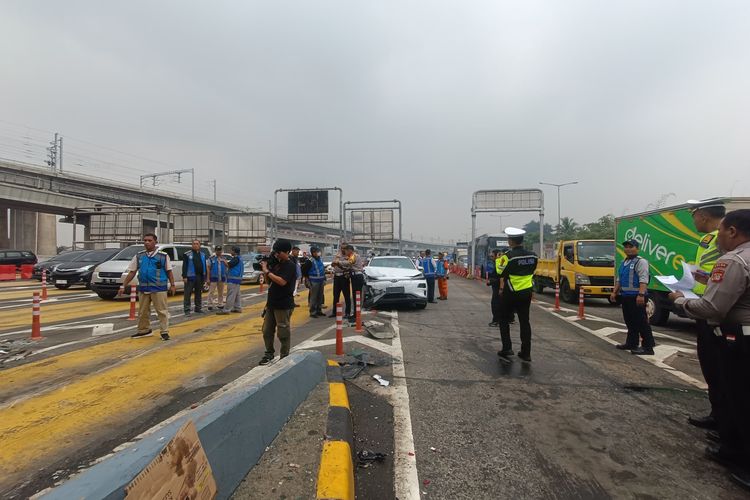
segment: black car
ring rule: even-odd
[[[38,263],[34,266],[32,278],[41,281],[42,279],[42,271],[47,270],[47,280],[51,280],[51,273],[55,266],[65,263],[71,262],[76,258],[90,252],[90,250],[77,250],[75,251],[68,251],[57,255],[43,262]]]
[[[0,265],[14,265],[19,269],[22,265],[26,265],[30,264],[33,265],[37,263],[37,257],[33,252],[25,250],[14,250],[11,249],[7,250],[0,250]]]
[[[82,284],[89,288],[91,279],[94,270],[98,265],[109,260],[121,250],[119,249],[106,249],[104,250],[98,250],[88,251],[69,262],[65,262],[55,266],[52,272],[51,280],[55,287],[59,289],[66,289],[73,285]]]

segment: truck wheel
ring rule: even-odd
[[[670,312],[663,304],[663,299],[658,295],[649,295],[646,304],[646,310],[649,321],[650,324],[660,326],[666,325],[668,321]]]
[[[106,300],[110,300],[114,299],[117,295],[117,292],[97,292],[97,295],[102,299]]]
[[[544,286],[542,280],[536,277],[534,277],[532,283],[533,281],[533,291],[537,293],[542,293],[544,289]]]
[[[560,295],[563,300],[564,301],[571,304],[574,304],[578,302],[578,295],[575,290],[571,290],[567,280],[562,280],[560,288]]]

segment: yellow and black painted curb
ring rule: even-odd
[[[317,483],[317,500],[353,500],[355,492],[354,483],[354,467],[353,426],[347,391],[343,379],[340,366],[336,361],[328,360],[326,372],[329,389],[329,402],[326,431],[326,438],[323,445]]]

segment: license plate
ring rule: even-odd
[[[404,287],[387,287],[386,289],[386,293],[396,294],[403,293],[404,293],[405,289]]]
[[[54,282],[57,284],[63,284],[63,285],[67,284],[67,280],[64,280],[58,279]]]
[[[602,292],[606,292],[611,293],[613,290],[613,288],[602,288]]]
[[[104,279],[101,281],[105,284],[117,284],[117,280],[115,279]]]

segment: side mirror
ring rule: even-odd
[[[424,270],[423,266],[417,266],[418,270],[420,271],[424,271]]]

